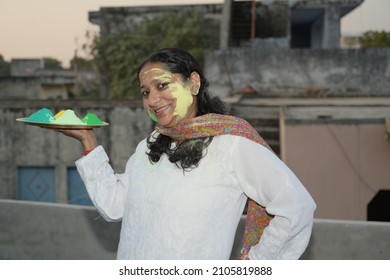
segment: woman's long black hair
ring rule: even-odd
[[[195,71],[199,74],[201,82],[198,95],[196,95],[198,108],[197,116],[205,115],[209,113],[226,114],[226,108],[224,103],[217,97],[211,97],[207,91],[209,83],[203,74],[202,68],[195,58],[188,52],[182,49],[176,48],[167,48],[158,51],[145,60],[139,67],[137,73],[138,78],[141,70],[147,63],[160,63],[165,66],[168,71],[182,75],[185,81],[190,79],[191,73]],[[147,140],[147,145],[150,150],[147,154],[152,163],[158,162],[163,154],[167,154],[170,161],[185,170],[189,170],[194,167],[198,166],[199,162],[204,155],[203,153],[212,140],[213,137],[192,139],[183,141],[179,146],[171,149],[172,140],[170,137],[160,134],[155,139],[152,134]]]

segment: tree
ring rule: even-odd
[[[54,58],[49,57],[45,57],[43,58],[44,62],[44,69],[54,70],[58,70],[63,69],[61,61],[58,60]]]
[[[390,32],[380,31],[368,31],[364,33],[362,41],[362,47],[365,48],[385,47],[390,47]]]
[[[85,58],[79,57],[73,57],[70,61],[71,70],[72,69],[76,71],[92,71],[93,69],[93,61]]]
[[[92,60],[76,56],[71,59],[70,64],[71,69],[76,73],[76,84],[74,89],[74,93],[73,97],[82,98],[86,98],[93,99],[99,97],[99,82],[96,78],[96,72],[95,67]]]
[[[4,60],[3,56],[0,53],[0,76],[9,76],[10,74],[10,63]]]
[[[124,97],[141,98],[139,92],[136,71],[139,64],[151,53],[156,50],[168,47],[179,47],[187,49],[202,63],[205,50],[217,47],[218,43],[209,32],[211,28],[205,28],[202,12],[186,11],[179,13],[163,13],[150,19],[146,19],[140,23],[134,31],[101,37],[96,38],[93,42],[91,48],[91,54],[99,72],[101,81],[105,85],[108,90],[110,98],[120,98]]]

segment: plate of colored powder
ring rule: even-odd
[[[26,124],[38,126],[46,128],[59,129],[85,129],[96,128],[109,125],[108,123],[100,120],[95,114],[89,113],[82,119],[77,116],[73,110],[69,109],[60,111],[54,115],[48,108],[43,108],[25,118],[21,118],[15,119],[18,121],[26,123]]]

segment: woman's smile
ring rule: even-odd
[[[170,105],[164,105],[164,106],[157,109],[154,109],[154,110],[157,116],[158,115],[163,114],[166,110],[167,109],[168,109]]]

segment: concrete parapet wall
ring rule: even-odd
[[[0,200],[0,259],[23,259],[27,260],[40,259],[73,259],[77,260],[88,259],[115,259],[120,229],[120,222],[110,223],[103,220],[93,207],[75,206],[68,205],[8,200]],[[390,259],[390,223],[374,222],[359,222],[335,220],[326,220],[316,219],[314,225],[312,237],[308,247],[301,259],[365,259],[369,260]],[[240,254],[242,236],[244,230],[245,216],[240,222],[235,241],[231,259],[238,259]]]
[[[360,221],[340,220],[316,219],[314,224],[312,236],[308,247],[301,259],[326,260],[390,260],[390,222],[372,222]]]
[[[262,96],[269,97],[315,97],[390,96],[390,48],[374,48],[361,50],[343,49],[280,49],[276,50],[262,49],[232,49],[209,52],[206,58],[205,72],[210,82],[210,90],[212,94],[224,97],[229,94],[236,94],[246,86],[250,86]]]
[[[57,204],[4,200],[0,200],[0,259],[25,259],[29,260],[38,259],[74,259],[78,260],[87,259],[115,259],[120,227],[120,223],[107,223],[99,215],[93,207],[79,206],[74,206],[62,204]]]

